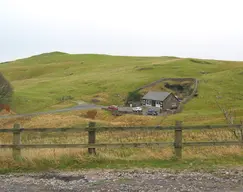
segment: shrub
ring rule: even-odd
[[[12,96],[13,92],[13,89],[9,81],[4,77],[2,73],[0,73],[0,103],[3,104],[9,104],[11,101]]]
[[[138,91],[132,91],[134,92],[130,92],[128,93],[127,102],[131,101],[136,102],[136,101],[140,101],[142,97],[142,94]]]

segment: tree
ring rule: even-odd
[[[127,102],[130,101],[132,101],[137,102],[135,101],[140,101],[141,97],[142,99],[142,94],[138,92],[140,91],[132,91],[134,92],[130,92],[128,93]]]
[[[5,78],[1,72],[0,73],[0,104],[9,104],[11,101],[12,96],[13,92],[13,89],[9,81]]]

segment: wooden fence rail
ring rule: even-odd
[[[37,128],[31,129],[21,128],[19,124],[14,124],[13,129],[0,129],[0,133],[13,133],[13,139],[12,144],[0,144],[0,148],[12,148],[12,155],[15,160],[21,159],[21,149],[30,148],[88,148],[88,154],[96,154],[96,148],[112,148],[133,147],[137,147],[137,148],[153,146],[162,147],[174,147],[175,155],[176,158],[181,159],[182,157],[182,148],[185,146],[222,146],[239,145],[243,146],[243,138],[238,141],[228,141],[206,142],[182,142],[183,136],[183,130],[192,130],[211,129],[234,128],[239,129],[242,133],[243,127],[241,124],[237,125],[211,125],[189,126],[183,126],[181,121],[177,121],[175,126],[170,126],[164,127],[160,126],[146,127],[95,127],[95,122],[90,122],[88,128]],[[174,131],[174,142],[161,142],[127,143],[96,143],[96,133],[104,131],[134,131],[136,130],[169,130]],[[84,132],[88,132],[88,144],[21,144],[21,132]]]

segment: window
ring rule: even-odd
[[[151,100],[146,100],[146,104],[151,105]]]

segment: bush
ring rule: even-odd
[[[73,97],[69,95],[67,96],[63,96],[60,98],[58,98],[59,103],[60,102],[64,102],[69,100],[73,100]]]
[[[128,93],[127,102],[131,101],[136,102],[136,101],[140,101],[142,97],[142,94],[138,92],[140,91],[132,91],[134,92],[130,92]]]
[[[2,73],[0,73],[0,103],[3,104],[9,104],[11,101],[12,96],[13,92],[13,89],[9,81],[4,77]]]

